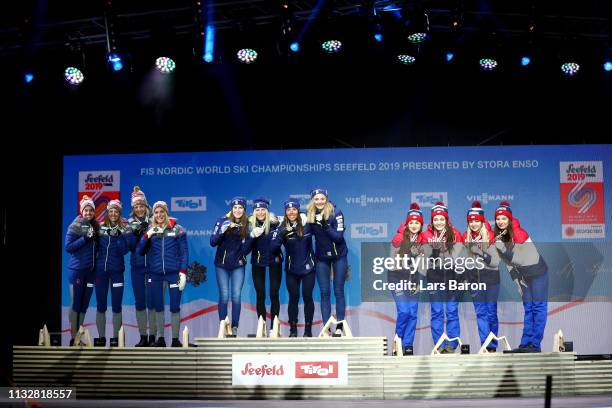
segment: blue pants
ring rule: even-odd
[[[102,271],[96,271],[95,284],[95,289],[97,305],[97,311],[103,313],[107,311],[107,303],[109,283],[111,286],[111,295],[112,309],[113,313],[121,313],[122,309],[122,303],[124,287],[124,276],[122,272],[118,273],[109,273]]]
[[[333,267],[333,287],[336,303],[336,316],[337,320],[345,320],[345,302],[344,287],[346,275],[348,267],[346,256],[330,261],[317,260],[315,268],[317,281],[319,286],[321,299],[320,301],[323,324],[325,324],[331,315],[331,302],[330,279],[331,270]]]
[[[490,332],[493,332],[497,337],[498,333],[498,329],[497,302],[500,288],[499,284],[495,284],[487,283],[487,290],[477,291],[472,291],[473,302],[477,319],[478,331],[481,345],[484,343]],[[497,348],[497,341],[493,340],[489,345],[488,348]]]
[[[410,295],[408,291],[391,291],[396,304],[397,314],[395,332],[402,340],[402,347],[412,347],[413,345],[417,323],[418,309],[418,301],[419,295]]]
[[[245,271],[245,267],[241,267],[231,270],[229,270],[216,266],[216,275],[219,292],[219,302],[218,309],[219,319],[223,320],[227,317],[228,311],[228,305],[230,298],[230,280],[231,282],[232,322],[231,321],[232,327],[238,327],[240,318],[241,306],[241,293],[244,281]]]
[[[146,309],[153,309],[153,305],[150,298],[146,296],[146,281],[148,277],[145,273],[145,269],[132,266],[131,271],[131,281],[134,295],[135,303],[135,307],[137,311],[142,311]]]
[[[530,343],[540,350],[547,320],[548,272],[543,275],[531,278],[524,278],[528,288],[523,288],[524,326],[523,333],[521,341],[521,345],[526,345]]]
[[[180,312],[180,304],[182,292],[178,289],[178,273],[174,274],[169,274],[164,276],[165,280],[156,280],[149,276],[146,282],[146,295],[151,301],[151,307],[157,311],[155,312],[164,312],[164,281],[167,281],[168,285],[170,302],[170,313],[176,313]]]
[[[73,277],[73,299],[72,310],[78,313],[86,313],[94,288],[95,272],[88,270],[75,270],[70,272],[70,276]]]
[[[458,313],[458,307],[459,303],[456,299],[455,291],[442,290],[438,290],[430,294],[431,304],[431,331],[434,344],[437,342],[444,332],[445,308],[446,306],[446,333],[449,338],[460,337],[460,327]],[[453,347],[457,347],[457,341],[449,342]],[[448,342],[444,342],[440,347],[445,347]]]
[[[296,323],[298,322],[298,309],[300,294],[300,285],[302,290],[302,296],[304,304],[304,318],[305,323],[312,323],[314,312],[314,303],[312,294],[313,292],[315,281],[315,272],[313,271],[305,275],[294,275],[290,273],[286,273],[286,285],[289,292],[289,299],[288,312],[289,322]]]

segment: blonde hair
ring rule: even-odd
[[[489,243],[489,232],[486,226],[485,222],[481,221],[481,227],[479,231],[480,237],[481,235],[481,241],[479,242]],[[471,234],[472,230],[469,227],[469,223],[468,226],[466,236],[466,242],[474,242],[472,237]]]
[[[307,223],[315,223],[316,207],[314,203],[314,196],[310,202],[307,206]],[[327,200],[324,207],[322,211],[323,219],[327,221],[328,219],[332,217],[334,213],[334,208],[332,203],[328,200]]]
[[[165,209],[165,208],[161,206],[157,207],[160,208],[164,209],[165,217],[165,222],[162,224],[158,224],[155,218],[155,216],[153,213],[152,220],[152,225],[155,226],[160,227],[163,229],[164,229],[168,226],[170,218],[169,214],[168,213]]]
[[[269,234],[270,228],[271,218],[271,214],[269,210],[264,208],[266,212],[265,218],[263,222],[264,234],[265,235]],[[257,222],[257,218],[255,214],[255,210],[254,208],[253,213],[248,219],[248,220],[250,224],[251,230],[256,227]]]

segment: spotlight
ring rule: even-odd
[[[109,63],[113,71],[118,72],[116,71],[121,71],[123,68],[123,63],[121,58],[119,54],[115,53],[109,53],[107,57]]]
[[[416,58],[412,56],[404,54],[400,54],[402,55],[398,55],[397,58],[398,62],[404,65],[411,65],[415,63],[416,62]]]
[[[254,63],[257,59],[258,58],[258,54],[255,50],[248,48],[243,48],[245,49],[240,49],[237,53],[237,58],[241,63],[248,64]]]
[[[171,58],[167,57],[160,57],[156,59],[155,64],[157,70],[163,74],[168,74],[174,72],[174,71],[176,67],[176,63]]]
[[[337,40],[330,40],[322,43],[322,48],[326,53],[333,54],[338,53],[342,48],[342,42],[341,42]]]
[[[568,76],[572,76],[576,75],[579,71],[581,66],[577,63],[573,62],[566,62],[561,65],[561,70],[564,75]]]
[[[382,42],[383,41],[383,37],[382,33],[378,32],[377,31],[374,35],[374,39],[378,42]]]
[[[28,72],[24,73],[24,82],[27,83],[31,83],[34,79],[34,74],[31,72]]]
[[[498,66],[498,61],[492,58],[483,58],[479,60],[479,64],[481,68],[482,69],[486,71],[491,71],[495,70]]]
[[[530,64],[531,60],[529,56],[525,56],[521,57],[521,65],[524,67],[528,66]]]
[[[292,42],[289,47],[292,52],[297,53],[299,51],[300,47],[298,42]]]
[[[211,24],[206,25],[205,45],[204,54],[203,58],[205,62],[210,63],[213,61],[214,57],[215,33],[215,27]]]
[[[612,71],[612,61],[606,61],[603,65],[604,70],[607,72],[608,72]]]
[[[452,52],[448,52],[445,54],[445,58],[447,62],[451,62],[454,58],[454,53]]]
[[[74,67],[67,67],[64,72],[64,77],[66,82],[71,85],[79,85],[83,82],[84,78],[83,74],[78,68]]]
[[[427,37],[427,33],[423,32],[416,32],[418,33],[413,33],[409,35],[407,37],[410,42],[415,43],[422,43]]]

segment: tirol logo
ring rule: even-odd
[[[179,211],[177,212],[186,211],[206,211],[206,196],[194,196],[190,197],[171,197],[171,211]]]
[[[411,202],[415,202],[421,207],[432,207],[437,203],[435,202],[441,201],[448,205],[448,192],[415,192],[411,194]]]
[[[284,365],[278,365],[269,366],[264,364],[256,368],[251,362],[247,362],[241,372],[242,375],[249,376],[255,376],[259,377],[270,376],[284,376]]]
[[[389,196],[369,196],[362,194],[363,195],[352,197],[345,197],[346,204],[356,204],[365,207],[369,204],[393,204],[393,197]]]
[[[515,201],[515,196],[511,194],[501,194],[482,192],[484,193],[480,193],[471,195],[466,195],[466,199],[471,202],[476,200],[481,202],[483,204],[488,204],[489,202],[498,203],[502,201]]]
[[[388,233],[388,224],[384,223],[356,223],[351,225],[351,238],[386,238]]]
[[[302,378],[311,379],[316,378],[338,378],[338,361],[313,361],[303,362],[297,361],[295,364],[295,378]]]

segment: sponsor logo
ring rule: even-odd
[[[256,368],[251,362],[247,362],[241,372],[242,375],[247,376],[255,376],[263,378],[265,376],[283,376],[285,371],[283,365],[278,365],[269,366],[264,364]]]
[[[299,362],[299,361],[295,363],[295,377],[298,378],[310,379],[319,378],[338,378],[338,361],[319,361]]]
[[[448,205],[448,192],[415,192],[411,194],[411,202],[415,202],[421,207],[433,207],[437,201],[441,201]]]
[[[299,202],[300,206],[300,207],[304,207],[308,205],[310,203],[311,199],[309,194],[291,194],[290,193],[289,198],[295,199]]]
[[[388,233],[388,223],[357,223],[355,224],[351,224],[351,238],[386,238]]]
[[[247,199],[246,202],[248,206],[253,206],[254,204],[254,200],[252,199]],[[225,202],[225,203],[228,207],[232,202],[232,200],[230,199],[226,199]],[[272,200],[270,200],[270,205],[272,205]]]
[[[185,231],[187,236],[209,236],[213,235],[213,230],[196,230],[188,229]]]
[[[194,196],[190,197],[171,197],[171,211],[181,212],[196,211],[206,211],[206,196]]]
[[[359,206],[366,207],[367,205],[378,204],[393,204],[393,197],[389,196],[369,196],[362,194],[363,195],[352,197],[345,197],[345,202],[348,204],[361,205]]]
[[[108,191],[120,191],[120,171],[83,171],[79,173],[79,191],[83,192]]]
[[[515,200],[515,196],[511,194],[501,194],[482,192],[484,193],[479,193],[471,195],[466,195],[466,199],[471,202],[476,200],[482,202],[480,203],[484,205],[490,203],[488,202],[498,203],[502,201],[510,201],[510,202]]]

